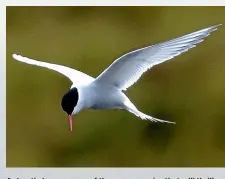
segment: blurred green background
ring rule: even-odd
[[[92,76],[96,77],[118,57],[129,51],[142,47],[174,38],[219,23],[225,24],[225,7],[7,7],[7,148],[7,167],[220,167],[225,166],[225,27],[222,26],[197,47],[182,55],[151,69],[133,86],[126,93],[137,107],[141,111],[161,119],[175,121],[177,125],[167,124],[158,124],[147,121],[143,121],[128,112],[118,110],[94,111],[84,111],[75,117],[73,133],[69,131],[67,116],[62,110],[60,104],[62,95],[69,89],[71,84],[69,80],[57,73],[41,67],[32,66],[15,61],[11,58],[13,53],[19,54],[42,61],[65,65],[82,71]]]

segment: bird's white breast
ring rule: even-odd
[[[109,85],[104,85],[95,83],[91,83],[91,84],[84,86],[77,87],[79,97],[77,105],[74,110],[74,112],[75,114],[84,109],[108,109],[121,108],[123,105],[124,100],[126,96],[118,89],[113,86]]]

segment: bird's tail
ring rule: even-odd
[[[139,111],[131,101],[127,98],[126,99],[124,102],[124,105],[126,110],[132,113],[143,120],[149,120],[153,122],[169,123],[171,123],[175,124],[175,122],[167,121],[155,118],[151,116],[145,114]]]
[[[132,113],[135,114],[135,115],[143,120],[149,120],[153,122],[169,123],[171,123],[175,124],[175,122],[167,121],[155,118],[151,116],[145,114],[137,110],[128,110]]]

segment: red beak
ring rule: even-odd
[[[72,120],[72,115],[68,115],[70,128],[70,131],[72,131],[72,126],[73,126],[72,124],[73,120],[72,122],[73,118]]]

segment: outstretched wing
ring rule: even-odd
[[[159,64],[174,57],[179,55],[184,52],[194,47],[199,43],[202,42],[205,37],[209,36],[211,32],[215,31],[219,25],[216,25],[194,32],[180,37],[175,39],[157,44],[136,50],[128,53],[122,56],[115,61],[104,71],[96,78],[96,82],[114,85],[115,86],[122,90],[125,90],[136,82],[140,78],[142,74],[155,65]]]
[[[24,57],[20,55],[13,54],[13,58],[18,61],[33,65],[44,67],[58,72],[69,78],[72,81],[73,85],[73,86],[77,86],[87,84],[95,80],[94,78],[77,70],[67,67],[61,65],[53,64],[45,62],[43,62],[32,59],[25,57]]]

